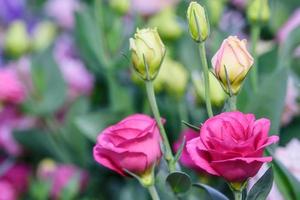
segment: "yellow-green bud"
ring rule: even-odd
[[[193,39],[197,42],[201,42],[205,41],[208,36],[210,31],[208,19],[207,19],[205,10],[201,5],[194,1],[190,3],[190,4],[187,11],[187,19],[188,21],[190,34]]]
[[[140,29],[142,30],[137,29],[137,31],[134,36],[134,38],[130,38],[130,47],[132,63],[135,70],[142,79],[147,80],[154,80],[158,73],[165,54],[165,47],[161,40],[156,28],[152,29],[146,28],[148,29]]]
[[[268,4],[268,0],[252,0],[248,6],[247,10],[247,14],[248,20],[252,23],[264,23],[268,21],[270,17],[270,9]]]
[[[210,73],[209,71],[209,86],[211,103],[215,106],[222,106],[227,96],[218,80],[216,78],[211,71]],[[198,74],[197,73],[193,73],[193,80],[192,78],[195,87],[197,96],[199,97],[201,102],[203,101],[204,103],[205,99],[205,95],[204,78]]]
[[[180,63],[169,58],[166,58],[163,63],[161,69],[161,70],[158,76],[155,80],[154,82],[154,86],[157,93],[158,92],[163,90],[165,91],[169,94],[177,98],[179,98],[183,96],[188,82],[188,73],[184,66]]]
[[[210,21],[211,25],[215,25],[214,26],[218,25],[220,18],[223,13],[225,2],[224,0],[208,0],[206,4],[207,6],[208,14]]]
[[[52,43],[54,38],[56,34],[56,26],[52,22],[46,21],[38,24],[35,28],[33,32],[33,36],[32,40],[33,44],[33,49],[38,51],[46,48]]]
[[[160,12],[156,15],[151,18],[149,22],[149,26],[158,28],[158,31],[162,38],[164,38],[172,40],[176,39],[181,36],[181,35],[183,32],[182,28],[176,18],[178,16],[176,16],[174,8],[170,7],[168,7]]]
[[[109,3],[110,5],[114,10],[122,15],[127,13],[130,7],[130,0],[109,0]]]
[[[26,29],[26,27],[25,22],[17,20],[19,21],[14,21],[9,27],[6,33],[6,35],[4,43],[5,52],[12,56],[16,57],[20,56],[26,52],[29,49],[30,45],[30,39]]]

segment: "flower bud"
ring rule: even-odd
[[[181,63],[175,61],[168,58],[167,57],[162,64],[161,70],[154,82],[154,87],[157,92],[164,90],[169,94],[177,98],[179,98],[183,96],[188,82],[188,73],[185,68]]]
[[[215,106],[222,106],[226,98],[226,94],[223,89],[219,82],[216,78],[212,73],[213,72],[209,72],[209,86],[211,103]],[[204,80],[203,76],[200,77],[198,73],[193,73],[193,80],[195,87],[197,95],[200,97],[200,101],[203,102],[205,101],[205,93]]]
[[[30,44],[30,40],[29,36],[27,32],[25,23],[22,21],[14,21],[9,27],[6,33],[5,42],[4,46],[6,53],[7,53],[12,56],[17,57],[21,55],[26,52],[29,48]]]
[[[207,6],[208,14],[210,21],[211,25],[216,26],[219,24],[220,18],[222,15],[224,10],[225,2],[224,0],[210,0],[206,2]]]
[[[164,38],[172,40],[176,39],[182,35],[183,31],[179,23],[176,18],[175,10],[174,9],[170,7],[163,10],[159,13],[151,18],[149,22],[149,25],[152,27],[157,27],[158,29],[158,31],[162,38]]]
[[[110,5],[114,10],[122,15],[127,13],[130,7],[130,0],[110,0],[109,3]]]
[[[187,11],[187,18],[189,25],[189,29],[191,37],[197,42],[201,42],[205,41],[208,36],[210,31],[209,27],[209,23],[207,18],[206,15],[205,10],[201,5],[194,1],[190,3],[190,4]]]
[[[158,73],[165,54],[165,47],[161,40],[156,28],[152,29],[141,29],[140,31],[138,28],[134,38],[130,38],[130,45],[131,57],[133,64],[135,70],[142,79],[147,80],[154,80]]]
[[[33,32],[33,36],[32,40],[33,44],[33,49],[38,51],[47,48],[53,41],[56,34],[56,27],[54,23],[47,21],[45,21],[38,24],[37,25],[34,29]]]
[[[247,14],[248,20],[252,23],[264,23],[268,21],[270,17],[270,8],[269,10],[268,0],[252,0],[248,6],[247,10]]]
[[[240,40],[235,36],[230,36],[224,40],[220,48],[216,53],[212,59],[212,65],[214,69],[214,73],[216,77],[217,77],[226,93],[230,94],[230,93],[234,94],[234,95],[238,93],[241,87],[243,81],[254,62],[252,57],[247,50],[246,45],[246,40]],[[229,81],[230,87],[228,84]]]

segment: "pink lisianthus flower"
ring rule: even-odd
[[[125,169],[130,171],[136,174],[141,175],[152,169],[153,165],[158,163],[162,155],[160,145],[161,139],[158,126],[154,119],[144,114],[135,114],[127,117],[118,123],[107,128],[100,133],[97,139],[97,142],[93,150],[94,159],[100,164],[124,176],[126,175]]]
[[[0,180],[0,182],[4,182],[10,184],[11,188],[12,191],[9,192],[13,193],[12,192],[14,193],[13,196],[19,196],[23,193],[27,191],[29,184],[29,178],[31,170],[29,166],[25,164],[19,163],[15,163],[7,169],[3,175],[1,175]],[[6,161],[2,158],[0,160],[0,164],[1,164]],[[1,194],[0,192],[0,196],[1,198]]]
[[[25,89],[23,84],[20,79],[16,70],[17,69],[11,68],[6,67],[4,68],[0,68],[0,103],[16,104],[20,104],[21,103],[25,100],[26,96]]]
[[[198,172],[203,173],[204,171],[195,164],[191,158],[187,150],[187,148],[186,146],[189,141],[199,136],[199,133],[189,128],[183,131],[179,139],[179,140],[174,143],[173,148],[175,151],[176,152],[178,151],[183,141],[184,136],[186,141],[185,148],[184,146],[179,162],[184,166],[188,168],[190,168]]]
[[[290,76],[288,78],[286,95],[285,98],[285,103],[284,110],[281,117],[281,123],[283,126],[289,124],[292,120],[294,116],[298,115],[300,111],[297,99],[299,95],[299,90],[296,85],[296,81],[294,77]]]
[[[150,0],[152,1],[146,0],[131,0],[133,12],[134,11],[144,16],[147,16],[152,15],[158,12],[167,7],[172,6],[178,3],[178,0]]]
[[[79,182],[79,188],[82,192],[86,186],[88,182],[89,177],[87,172],[80,169],[73,165],[67,164],[56,164],[54,161],[50,160],[46,160],[42,161],[38,169],[38,177],[43,180],[50,181],[52,186],[51,185],[51,190],[50,194],[52,199],[60,199],[61,194],[63,190],[70,182],[70,181],[74,180]]]
[[[35,124],[35,120],[33,118],[25,117],[19,112],[18,111],[16,107],[12,105],[8,106],[6,106],[0,110],[0,149],[4,149],[8,154],[16,156],[21,154],[22,153],[22,149],[20,145],[16,142],[13,136],[13,130],[17,130],[26,129],[31,127]]]
[[[17,200],[17,195],[15,190],[12,185],[13,184],[11,184],[7,181],[0,180],[0,200]]]
[[[80,5],[78,1],[76,0],[48,0],[47,4],[46,5],[46,12],[50,17],[54,18],[59,25],[64,28],[71,29],[74,27],[75,19],[74,21],[75,16],[74,15],[76,10],[80,9]]]
[[[188,142],[187,149],[192,159],[196,165],[210,174],[222,177],[229,182],[244,182],[249,178],[255,176],[261,167],[263,163],[272,161],[272,157],[264,157],[263,154],[264,149],[271,144],[277,142],[280,138],[277,136],[272,136],[268,137],[270,126],[270,121],[264,118],[256,120],[254,114],[244,114],[237,111],[235,112],[225,112],[208,119],[201,128],[199,137],[195,138]]]

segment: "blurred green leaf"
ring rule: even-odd
[[[268,169],[260,179],[253,185],[246,198],[246,200],[265,200],[271,190],[273,183],[273,174],[272,167],[269,167]]]
[[[31,73],[33,84],[33,93],[27,102],[25,102],[25,109],[30,112],[34,114],[42,115],[46,115],[54,112],[58,110],[62,106],[65,101],[66,95],[66,85],[63,78],[61,73],[50,52],[46,51],[42,53],[37,55],[33,59],[31,69]]]
[[[197,187],[202,189],[206,191],[211,199],[212,200],[229,200],[226,196],[213,188],[207,185],[200,183],[196,183],[192,185],[195,187]]]
[[[61,193],[60,198],[62,200],[72,200],[76,199],[75,197],[79,194],[80,188],[80,174],[78,173],[71,178],[68,183],[63,189]]]
[[[183,172],[179,172],[173,172],[168,175],[166,181],[169,185],[173,191],[174,193],[178,194],[182,193],[186,193],[190,188],[192,183],[191,184],[191,180],[189,176],[189,175]]]
[[[50,191],[52,185],[53,184],[49,181],[42,180],[44,181],[36,180],[32,180],[30,184],[29,193],[31,199],[39,200],[43,200],[48,199]]]

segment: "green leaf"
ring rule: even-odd
[[[183,150],[186,144],[186,137],[184,137],[178,150],[176,153],[175,157],[174,158],[174,163],[175,163],[179,160]]]
[[[51,52],[49,50],[37,55],[33,59],[31,69],[31,73],[33,84],[33,93],[30,97],[28,101],[24,105],[26,110],[34,114],[42,115],[46,115],[52,113],[56,111],[64,104],[66,96],[66,89],[67,91],[66,85],[60,70],[59,69],[52,56]]]
[[[194,183],[193,186],[196,187],[200,188],[206,191],[209,196],[211,199],[212,200],[229,200],[225,195],[213,188],[207,185],[199,183]]]
[[[173,172],[167,176],[166,181],[169,185],[173,191],[173,192],[177,194],[181,193],[185,193],[190,189],[191,185],[191,180],[188,174],[187,174],[183,172]]]
[[[72,177],[69,181],[67,185],[63,188],[60,199],[65,200],[73,200],[78,195],[80,187],[80,174],[78,173]]]
[[[246,198],[246,200],[265,200],[267,197],[272,187],[273,183],[273,172],[272,167],[269,167],[269,168],[264,174],[254,185],[249,192]]]
[[[263,82],[261,83],[259,88],[256,94],[253,94],[251,98],[248,98],[248,102],[245,108],[239,108],[244,112],[249,112],[255,114],[257,118],[265,117],[271,120],[271,127],[270,134],[278,134],[280,125],[281,115],[284,105],[284,99],[286,92],[287,72],[287,68],[281,68],[264,78]],[[241,99],[238,100],[241,101]]]
[[[198,132],[200,131],[200,128],[191,124],[187,122],[182,120],[182,123],[188,127]]]
[[[35,180],[30,182],[30,187],[29,191],[30,199],[40,200],[44,200],[48,198],[52,184],[51,181],[47,181],[43,180],[44,181]]]

